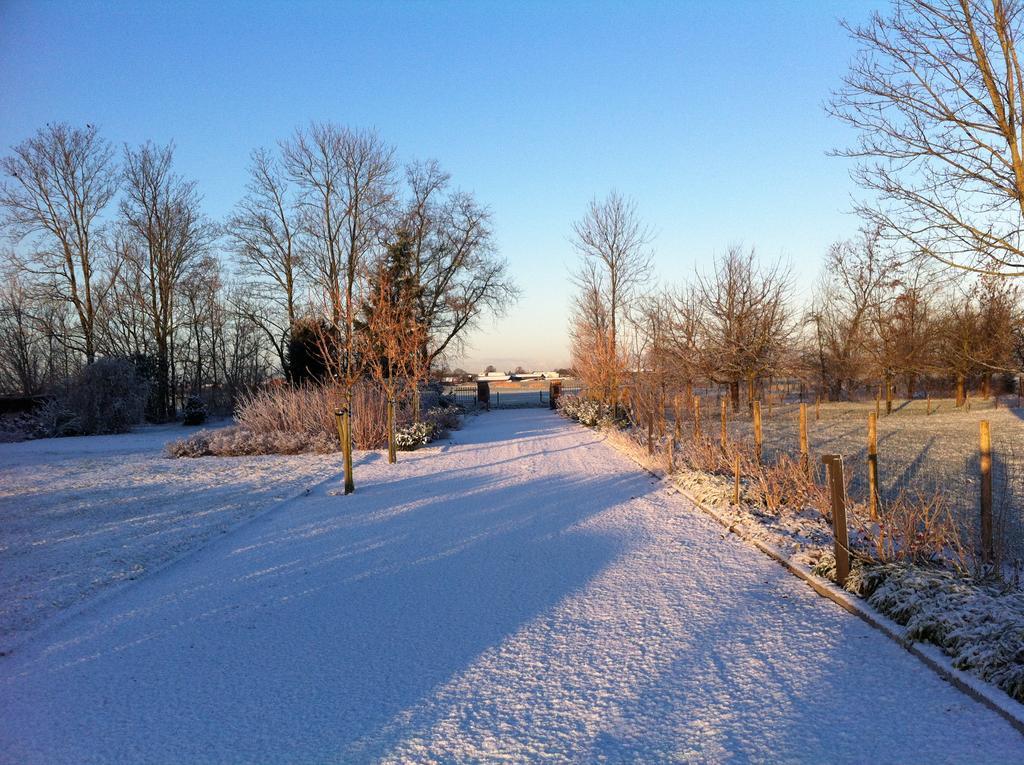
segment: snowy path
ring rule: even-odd
[[[393,470],[377,459],[360,470],[356,496],[329,495],[328,486],[286,504],[44,634],[0,663],[0,760],[13,763],[160,763],[559,760],[581,761],[962,762],[1024,762],[1024,739],[996,716],[933,675],[910,655],[714,525],[588,432],[543,410],[509,410],[477,417],[449,444],[404,456]]]

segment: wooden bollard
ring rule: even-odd
[[[932,412],[932,401],[930,393],[927,393],[927,409],[926,413],[929,417]]]
[[[741,482],[741,459],[739,453],[737,452],[734,459],[734,505],[738,506],[740,504]]]
[[[653,412],[649,412],[647,419],[647,439],[648,455],[654,455],[654,419]]]
[[[387,406],[388,449],[388,463],[393,464],[397,461],[395,439],[395,403],[394,399],[388,399]]]
[[[844,585],[849,574],[850,568],[850,561],[848,531],[846,523],[845,494],[845,482],[842,457],[838,455],[824,455],[822,460],[827,469],[831,498],[831,508],[834,538],[834,552],[836,563],[836,580],[840,587]]]
[[[693,436],[694,440],[699,440],[701,436],[701,419],[700,396],[693,396]]]
[[[980,506],[981,548],[983,562],[992,563],[994,559],[992,504],[992,457],[990,423],[986,419],[979,422],[980,436],[980,458],[979,462],[981,483]]]
[[[344,495],[354,492],[354,483],[352,467],[352,453],[350,412],[347,406],[335,412],[336,422],[339,434],[339,439],[343,454],[344,478]]]
[[[801,468],[810,478],[809,444],[808,440],[807,417],[807,409],[806,404],[800,404],[799,411],[799,439]]]
[[[720,444],[723,451],[727,450],[728,441],[727,418],[727,401],[723,398],[720,403],[721,415],[721,423]]]
[[[876,395],[875,402],[876,406],[875,407],[875,414],[876,418],[880,416],[880,404],[881,398],[880,394]]]
[[[761,464],[762,458],[762,429],[760,401],[756,399],[753,403],[753,420],[755,451],[755,459],[757,464]]]
[[[869,494],[869,513],[872,521],[878,521],[878,470],[877,447],[877,415],[869,412],[868,421],[868,436],[867,451]]]
[[[817,394],[815,401],[815,418],[816,422],[820,420],[820,394]]]

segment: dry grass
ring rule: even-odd
[[[339,448],[335,411],[341,406],[344,397],[339,389],[307,386],[294,388],[284,387],[268,388],[246,395],[239,401],[236,413],[236,426],[213,431],[202,431],[168,446],[169,452],[175,456],[278,454],[333,451]],[[370,385],[359,385],[354,389],[351,402],[353,437],[357,449],[377,449],[387,445],[386,415],[386,398],[380,389]],[[408,406],[398,406],[398,428],[412,419]]]

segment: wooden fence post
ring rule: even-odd
[[[555,410],[557,407],[557,402],[560,397],[562,384],[561,380],[553,380],[549,382],[549,405],[550,409]]]
[[[877,451],[877,415],[869,412],[868,421],[868,441],[867,448],[869,495],[869,513],[872,521],[878,521],[878,474]]]
[[[682,424],[681,424],[682,408],[680,398],[678,394],[674,396],[673,403],[674,429],[674,436],[675,440],[680,441],[682,440]]]
[[[845,494],[845,482],[842,457],[838,455],[826,455],[821,459],[827,468],[831,497],[831,505],[834,539],[834,552],[836,563],[836,580],[840,587],[844,585],[849,574],[850,566],[848,531],[846,523]]]
[[[799,429],[800,455],[801,466],[805,473],[810,477],[809,446],[808,441],[807,418],[807,409],[806,404],[800,404],[799,411]]]
[[[695,441],[700,439],[701,435],[701,419],[700,396],[694,396],[693,401],[693,415],[694,419],[693,428],[693,437]]]
[[[979,462],[981,482],[980,509],[981,515],[981,542],[982,558],[985,563],[992,563],[994,559],[993,528],[992,519],[992,478],[991,474],[992,460],[990,423],[985,419],[979,422],[980,432],[980,458]]]
[[[932,412],[932,401],[930,391],[927,395],[927,411],[926,413],[929,417]]]
[[[671,473],[675,471],[675,458],[674,451],[675,439],[670,437],[667,442],[667,452],[668,472]]]
[[[335,412],[337,426],[339,434],[339,439],[343,454],[344,478],[344,494],[351,494],[354,490],[354,481],[352,471],[352,454],[350,413],[347,406]]]
[[[816,422],[820,420],[820,394],[817,394],[815,401],[815,418]]]
[[[397,461],[395,441],[395,402],[393,398],[389,398],[387,404],[388,451],[388,463],[393,464]]]
[[[721,415],[721,423],[720,444],[723,451],[727,449],[728,440],[727,421],[727,401],[723,398],[720,403]]]
[[[740,471],[741,467],[740,455],[738,451],[734,458],[734,505],[738,506],[740,503],[741,475]]]
[[[761,464],[762,458],[762,429],[760,401],[756,399],[753,403],[753,419],[755,450],[755,457],[757,464]]]
[[[649,411],[647,419],[647,437],[648,455],[654,455],[654,418],[653,411]]]

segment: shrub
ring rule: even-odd
[[[567,418],[577,421],[586,426],[593,427],[600,425],[607,425],[613,422],[612,412],[609,406],[594,400],[577,396],[565,395],[558,398],[557,405],[558,411]]]
[[[395,445],[397,449],[404,451],[410,451],[427,444],[435,438],[438,431],[437,425],[429,420],[425,420],[409,424],[401,428],[396,429],[395,438]]]
[[[242,397],[236,411],[237,426],[197,433],[168,445],[168,453],[172,456],[224,456],[262,454],[289,454],[309,452],[325,453],[338,450],[339,444],[335,413],[341,399],[340,390],[323,386],[267,387]],[[377,387],[360,384],[352,392],[352,430],[355,447],[359,449],[382,449],[387,443],[386,416],[386,399]]]
[[[424,414],[425,419],[433,423],[438,432],[435,438],[448,431],[458,429],[461,425],[461,409],[454,407],[450,407],[439,406],[428,409]]]
[[[186,401],[183,414],[183,424],[187,426],[203,424],[207,418],[207,408],[205,402],[197,395],[190,395]]]
[[[1000,586],[992,582],[978,580],[939,566],[920,565],[907,561],[881,564],[857,560],[846,583],[846,589],[866,599],[870,605],[906,628],[908,639],[932,642],[951,657],[955,667],[972,672],[1001,688],[1017,701],[1024,701],[1024,593],[1015,587]],[[835,562],[831,553],[826,553],[814,570],[817,575],[834,578]]]
[[[38,416],[41,434],[45,436],[61,436],[124,433],[143,420],[148,393],[148,383],[138,377],[134,366],[130,361],[114,358],[103,358],[79,371],[72,380],[67,393],[50,401],[40,409]]]
[[[316,434],[281,431],[254,432],[240,425],[214,430],[202,430],[166,445],[166,453],[172,457],[237,456],[274,454],[329,453],[338,450],[337,436],[323,433]]]

